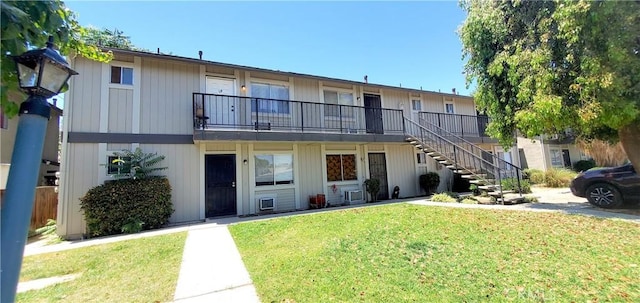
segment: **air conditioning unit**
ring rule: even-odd
[[[259,198],[259,206],[260,210],[273,210],[275,207],[275,198],[271,197],[262,197],[264,198]]]
[[[364,199],[363,191],[361,190],[350,190],[344,192],[344,198],[345,202],[350,203],[363,201]]]

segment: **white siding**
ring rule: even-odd
[[[79,57],[75,59],[75,63],[73,67],[80,75],[71,77],[70,84],[70,90],[67,94],[73,94],[73,104],[65,104],[65,118],[68,116],[70,120],[69,122],[71,132],[99,132],[99,125],[102,78],[102,64],[98,62]],[[67,110],[72,107],[72,111]]]
[[[396,185],[400,187],[400,197],[405,197],[416,196],[419,192],[417,187],[416,189],[416,179],[419,177],[416,175],[415,162],[415,148],[407,144],[401,145],[387,145],[387,152],[386,156],[388,165],[387,170],[388,176],[389,192],[391,193]]]
[[[192,221],[200,219],[200,191],[203,190],[199,172],[199,152],[196,145],[158,144],[141,144],[140,147],[144,152],[149,153],[157,152],[160,155],[164,155],[166,159],[159,164],[168,168],[159,173],[168,178],[172,188],[172,201],[175,211],[170,219],[171,223]]]
[[[78,238],[86,232],[86,226],[84,218],[80,208],[80,198],[84,196],[88,190],[101,184],[98,171],[98,144],[71,144],[66,148],[67,152],[66,163],[63,163],[65,169],[62,173],[62,179],[64,192],[60,192],[57,223],[58,225],[58,233],[63,236],[68,236],[74,238]]]
[[[295,189],[262,190],[256,189],[255,195],[256,197],[256,210],[260,211],[259,210],[259,198],[264,197],[271,197],[276,199],[275,207],[274,211],[290,211],[296,209],[295,204]]]
[[[296,101],[316,102],[320,102],[319,84],[317,80],[296,78],[294,80],[294,92]]]
[[[109,101],[108,109],[109,113],[108,120],[108,132],[113,133],[131,133],[132,129],[133,92],[133,90],[127,89],[109,88]]]
[[[192,92],[200,92],[200,85],[199,66],[194,64],[178,63],[142,58],[142,67],[140,121],[140,133],[147,134],[193,134],[192,107]]]
[[[299,174],[300,180],[295,181],[300,183],[300,199],[302,208],[309,208],[309,196],[314,196],[324,192],[322,186],[323,182],[322,177],[323,176],[322,171],[323,170],[321,158],[321,149],[319,144],[309,145],[300,144],[298,149],[299,161],[295,166],[301,173]]]

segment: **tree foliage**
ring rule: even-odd
[[[87,44],[94,45],[98,46],[132,50],[143,50],[133,45],[131,41],[129,36],[125,36],[123,31],[117,29],[111,30],[105,28],[99,29],[89,26],[83,35],[83,41]]]
[[[145,179],[151,177],[155,173],[167,169],[167,167],[157,167],[165,158],[165,156],[154,153],[145,153],[139,148],[137,148],[133,151],[127,150],[123,150],[120,152],[114,152],[115,160],[111,163],[106,164],[106,167],[111,170],[119,172],[111,176],[117,179]]]
[[[640,167],[640,159],[632,159],[630,148],[640,146],[640,82],[640,3],[636,1],[502,1],[462,0],[461,5],[468,15],[459,32],[463,45],[463,56],[468,60],[465,67],[467,83],[476,82],[477,88],[474,96],[478,107],[492,118],[487,131],[507,147],[513,144],[515,130],[528,137],[546,134],[561,133],[568,129],[578,136],[585,139],[598,138],[613,141],[620,139],[632,162]]]
[[[55,43],[62,55],[69,55],[72,51],[77,55],[107,63],[112,57],[111,53],[101,51],[98,47],[83,42],[82,36],[86,34],[86,29],[79,25],[73,12],[66,8],[63,2],[58,0],[48,0],[44,1],[0,1],[2,33],[0,51],[1,80],[0,103],[2,110],[10,116],[16,115],[18,108],[18,104],[24,100],[24,96],[20,93],[14,63],[10,56],[20,55],[28,50],[45,46],[49,36],[53,36]]]

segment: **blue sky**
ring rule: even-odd
[[[279,2],[153,1],[66,1],[66,6],[76,13],[81,25],[112,29],[116,28],[124,32],[136,46],[155,51],[158,47],[162,52],[180,56],[197,58],[199,49],[203,51],[203,59],[220,62],[359,81],[367,74],[370,83],[407,87],[435,91],[450,92],[455,87],[460,94],[470,95],[471,90],[466,88],[460,41],[456,31],[466,16],[455,1],[427,2]]]

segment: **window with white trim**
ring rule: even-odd
[[[253,112],[268,113],[289,114],[289,87],[284,85],[265,83],[251,82],[251,95],[253,99],[251,107]]]
[[[133,68],[114,65],[112,65],[111,68],[110,83],[113,84],[129,85],[133,85]]]
[[[417,99],[414,99],[410,102],[412,102],[412,110],[415,111],[421,111],[422,109],[421,104],[421,100]]]
[[[564,167],[563,155],[561,150],[557,149],[551,149],[549,150],[550,154],[551,164],[553,167]]]
[[[325,106],[325,115],[329,116],[338,117],[342,116],[345,117],[354,117],[354,108],[350,106],[354,106],[354,100],[353,93],[349,92],[343,92],[332,90],[323,90],[324,99],[324,103],[328,105]],[[340,105],[347,105],[341,107]]]
[[[131,159],[130,157],[108,156],[107,173],[109,175],[114,175],[127,174],[131,172],[131,167],[130,163]]]
[[[357,180],[357,173],[356,154],[327,154],[326,157],[327,181],[333,182],[334,181],[346,181]]]
[[[427,157],[426,153],[422,152],[418,153],[416,153],[416,160],[418,165],[421,166],[427,165]]]
[[[255,164],[255,186],[265,186],[287,184],[294,184],[293,171],[293,154],[259,154],[254,156]]]
[[[449,114],[453,114],[455,113],[454,104],[452,103],[445,103],[445,112]]]

